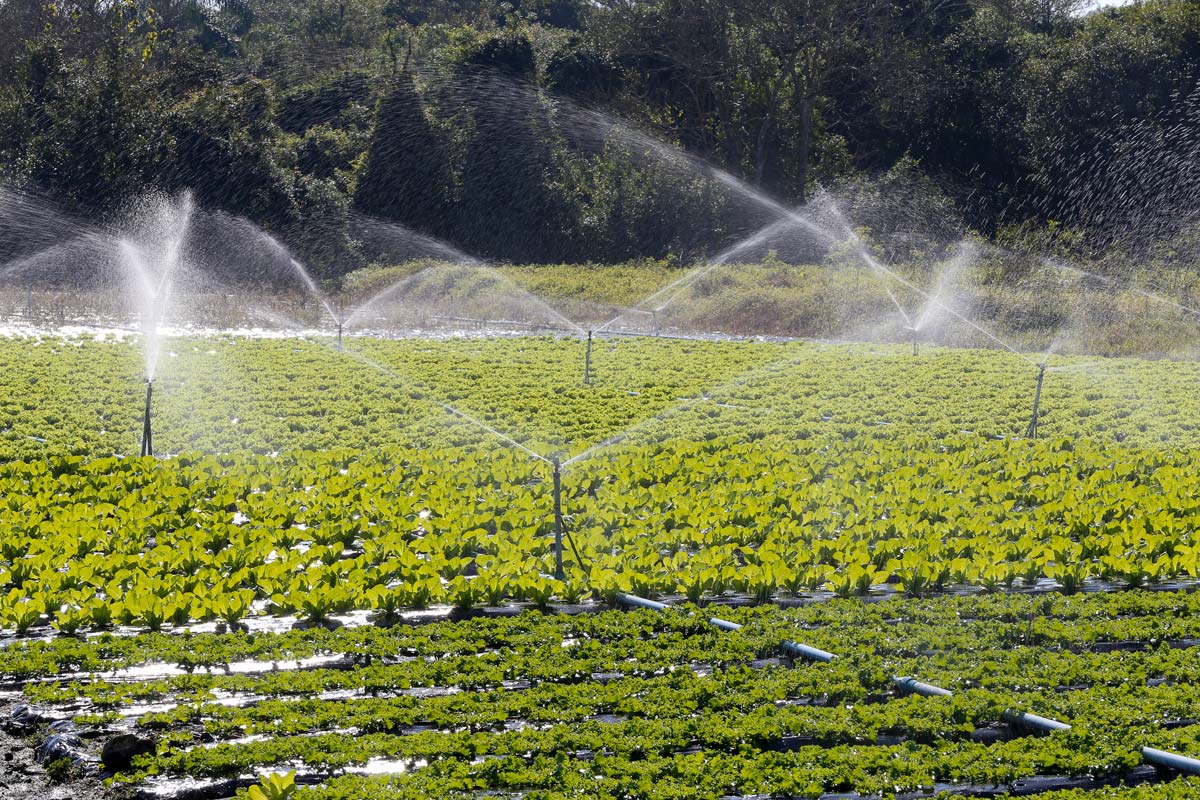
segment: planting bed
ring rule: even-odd
[[[1017,438],[1028,422],[1035,368],[1015,354],[853,345],[613,340],[596,347],[593,385],[582,385],[582,342],[562,339],[349,340],[345,354],[311,340],[185,339],[167,345],[155,398],[159,459],[134,458],[141,403],[133,348],[127,342],[52,338],[0,341],[0,695],[15,757],[111,778],[109,792],[198,798],[231,796],[265,775],[293,771],[309,798],[492,796],[635,798],[931,795],[1168,798],[1200,794],[1200,786],[1144,764],[1141,746],[1199,756],[1200,567],[1195,365],[1131,360],[1055,360],[1046,381],[1037,440]],[[556,579],[551,455],[563,460],[564,576]],[[1033,712],[1074,726],[1047,736],[1006,721],[1006,712]],[[905,675],[954,691],[953,697],[904,696],[893,679]],[[793,662],[779,645],[791,640],[836,654],[831,663]],[[119,738],[143,753],[100,766],[102,746]],[[625,592],[668,600],[665,612],[622,608]],[[724,632],[706,621],[714,613],[744,627]]]
[[[223,796],[265,771],[295,770],[313,798],[549,792],[543,796],[633,797],[813,796],[829,792],[918,796],[946,790],[972,796],[1132,779],[1144,783],[1179,782],[1142,765],[1141,745],[1197,753],[1200,649],[1200,596],[1185,592],[1124,592],[1073,596],[898,599],[869,604],[853,599],[789,609],[758,607],[724,608],[722,615],[745,626],[733,634],[718,631],[698,609],[521,615],[401,626],[299,630],[271,635],[235,633],[66,638],[12,645],[0,652],[0,671],[42,724],[70,719],[83,754],[98,755],[100,743],[124,732],[156,740],[156,754],[140,757],[116,778],[150,793]],[[1002,721],[1008,710],[1029,711],[1073,723],[1072,731],[1043,736]],[[834,650],[832,663],[789,662],[775,645],[788,637]],[[954,698],[902,697],[892,680],[901,673],[953,689]]]

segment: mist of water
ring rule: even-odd
[[[951,259],[941,266],[933,292],[927,299],[913,326],[915,331],[923,331],[936,322],[939,315],[943,310],[943,304],[948,301],[961,274],[976,262],[980,251],[972,242],[962,242]]]
[[[301,282],[309,294],[319,302],[331,320],[336,325],[341,325],[343,320],[331,301],[319,287],[314,279],[299,261],[290,252],[282,243],[265,231],[259,232],[267,244],[284,258],[294,274]]]
[[[438,238],[418,232],[398,223],[355,212],[350,217],[351,232],[369,262],[398,264],[425,260],[472,265],[483,264],[482,260]]]
[[[372,323],[389,325],[398,319],[415,327],[421,327],[441,320],[453,324],[475,323],[481,326],[512,325],[561,330],[584,336],[584,330],[542,299],[522,287],[495,267],[477,264],[434,264],[389,284],[352,308],[345,321],[348,329],[359,329]]]
[[[161,349],[162,332],[172,301],[172,290],[183,268],[183,251],[193,210],[190,193],[185,193],[177,203],[159,202],[149,218],[141,220],[140,241],[125,237],[119,241],[120,263],[125,272],[130,299],[139,317],[143,336],[144,375],[147,381],[155,380]]]
[[[417,390],[421,393],[419,398],[435,405],[454,416],[471,424],[538,461],[551,464],[549,459],[517,441],[517,440],[458,408],[434,397],[428,388],[422,386]],[[360,363],[383,374],[404,385],[413,385],[415,382],[387,366],[356,350],[346,350],[346,354]]]

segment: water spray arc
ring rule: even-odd
[[[156,232],[162,243],[159,248],[150,250],[150,255],[131,238],[120,238],[116,244],[129,293],[141,321],[144,380],[146,384],[140,453],[144,457],[154,455],[152,418],[153,384],[156,377],[162,342],[164,322],[173,299],[172,293],[185,267],[184,251],[194,210],[191,194],[185,192],[176,203],[162,206],[160,226]]]
[[[575,557],[581,569],[586,567],[572,536],[565,528],[562,506],[562,469],[564,465],[559,455],[547,457],[518,442],[514,439],[453,406],[429,395],[428,389],[422,388],[424,399],[438,406],[445,411],[476,426],[529,456],[536,461],[544,462],[552,466],[552,494],[554,525],[555,578],[561,581],[565,579],[563,560],[563,547],[564,539],[570,543]],[[409,382],[394,370],[354,350],[346,354],[363,364],[404,383]],[[147,419],[149,419],[149,398],[147,404]]]
[[[1038,371],[1031,418],[1025,434],[1025,438],[1036,438],[1039,415],[1040,398],[1042,390],[1046,368],[1046,364],[1043,363],[1038,366]]]

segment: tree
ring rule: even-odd
[[[450,175],[446,144],[428,121],[411,74],[401,73],[394,81],[391,89],[379,103],[374,131],[369,148],[366,165],[359,179],[355,199],[355,206],[365,213],[393,220],[426,232],[445,235]]]
[[[1028,30],[1044,34],[1074,27],[1081,11],[1092,5],[1093,0],[987,0],[981,5],[993,8],[1002,16],[1013,21],[1018,25]]]
[[[170,109],[159,151],[160,167],[151,177],[150,183],[172,193],[192,189],[200,206],[222,208],[279,230],[295,220],[296,208],[293,196],[296,177],[280,159],[270,144],[280,133],[271,112],[272,98],[270,85],[262,81],[248,81],[239,86],[216,85],[192,94]]]
[[[625,85],[629,91],[626,112],[640,114],[688,150],[708,159],[726,155],[720,148],[732,140],[727,134],[738,101],[731,69],[731,22],[736,0],[658,0],[647,3],[604,0],[593,24],[593,34],[625,70]]]
[[[459,70],[459,85],[463,87],[463,104],[469,114],[472,128],[466,146],[461,175],[461,198],[458,205],[459,228],[473,251],[500,258],[520,260],[557,260],[567,251],[572,223],[553,150],[551,125],[534,82],[535,62],[531,44],[525,35],[509,33],[485,39],[467,57]]]
[[[745,31],[748,73],[756,78],[761,112],[754,135],[753,172],[756,183],[763,183],[769,158],[769,147],[778,127],[788,115],[795,134],[794,164],[797,175],[791,192],[802,201],[807,195],[818,103],[835,82],[859,78],[866,70],[884,71],[889,61],[886,48],[891,18],[889,5],[881,0],[755,0],[738,4],[738,25]]]

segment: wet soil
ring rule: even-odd
[[[129,793],[106,788],[93,767],[89,769],[79,768],[70,771],[61,782],[52,781],[46,770],[39,762],[36,755],[39,734],[33,733],[28,737],[10,732],[0,725],[0,800],[123,800]],[[0,720],[7,720],[11,718],[14,703],[0,700]]]

